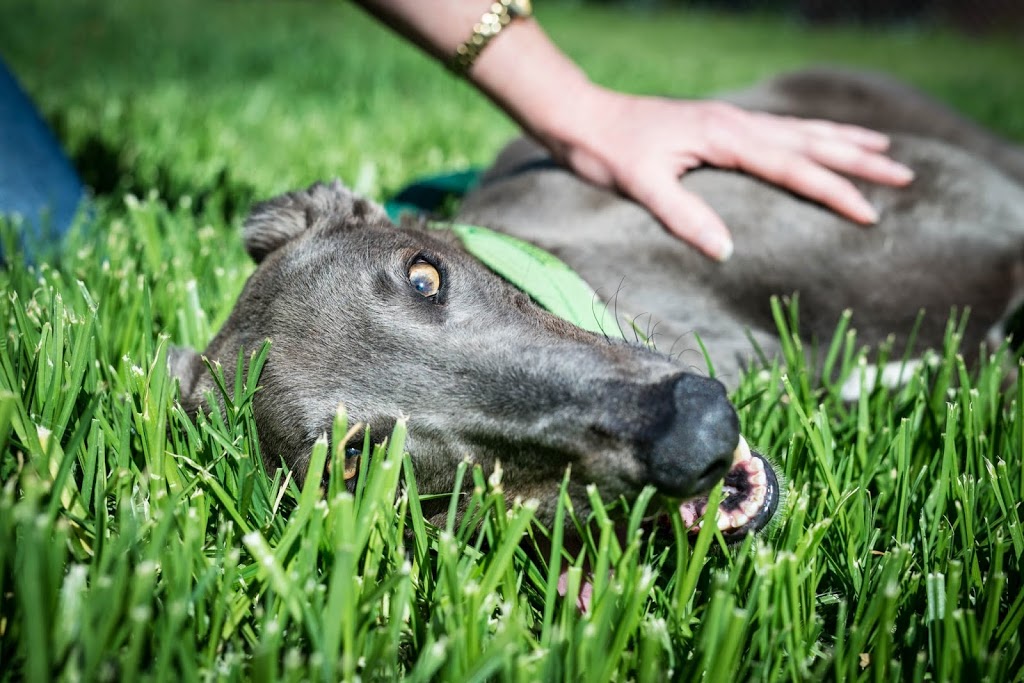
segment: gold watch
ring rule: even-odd
[[[455,54],[449,62],[449,68],[458,75],[465,76],[479,55],[488,44],[501,30],[515,19],[528,17],[532,15],[532,6],[530,0],[495,0],[474,27],[471,36],[456,48]]]

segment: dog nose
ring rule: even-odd
[[[650,480],[661,493],[675,497],[684,498],[708,491],[728,472],[739,440],[739,425],[737,415],[727,396],[724,386],[716,380],[690,374],[682,374],[675,382],[672,390],[676,414],[665,430],[652,445],[648,462]]]

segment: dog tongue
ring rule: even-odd
[[[577,600],[577,608],[582,612],[589,612],[593,590],[593,584],[588,578],[584,578],[581,583]],[[560,571],[557,589],[560,596],[565,597],[568,591],[568,569]]]
[[[678,509],[685,527],[694,531],[698,530],[701,518],[704,514],[707,502],[706,495],[683,502]],[[757,462],[759,458],[752,453],[745,439],[741,436],[733,457],[733,471],[744,473],[762,466]],[[588,572],[580,582],[579,593],[576,600],[577,608],[583,612],[589,612],[592,600],[593,585]],[[568,569],[564,569],[560,572],[557,586],[558,594],[563,597],[567,595],[569,582]],[[716,516],[717,525],[724,531],[729,529],[733,520],[728,514],[723,514],[720,508]],[[759,479],[754,486],[763,486]],[[759,477],[765,477],[762,469]]]
[[[576,602],[577,608],[582,612],[590,612],[594,587],[592,574],[589,562],[585,561],[583,565]],[[560,596],[564,598],[568,594],[569,584],[569,568],[565,567],[559,574],[557,589]],[[615,531],[620,547],[625,548],[627,544],[627,538],[625,528],[616,525]],[[609,577],[614,573],[609,569]]]

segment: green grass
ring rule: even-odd
[[[556,564],[527,554],[520,540],[545,536],[526,504],[508,513],[499,482],[465,469],[461,487],[471,501],[466,523],[439,530],[424,525],[398,428],[353,497],[333,478],[327,491],[312,483],[337,454],[318,444],[308,483],[265,475],[252,423],[253,385],[226,387],[228,410],[193,424],[182,415],[163,363],[168,343],[203,346],[227,314],[250,269],[237,236],[237,224],[250,200],[336,174],[378,199],[416,175],[484,162],[514,130],[486,103],[344,4],[237,2],[128,3],[0,0],[0,50],[34,93],[85,174],[103,193],[93,229],[73,235],[62,255],[31,268],[15,260],[0,275],[0,481],[0,678],[6,680],[281,679],[606,680],[721,679],[1020,680],[1024,477],[1024,381],[1006,377],[1007,354],[983,355],[980,368],[965,368],[952,323],[945,346],[897,392],[867,391],[852,405],[805,367],[801,340],[787,335],[785,364],[749,374],[734,396],[749,443],[772,456],[787,479],[785,514],[769,533],[728,549],[709,530],[695,542],[652,542],[635,531],[647,499],[634,505],[632,532],[617,538],[599,507],[586,545],[596,582],[593,611],[583,614],[555,592]],[[544,7],[540,15],[556,37],[602,82],[637,91],[703,94],[818,58],[887,68],[950,100],[1002,132],[1024,140],[1024,92],[1012,43],[979,43],[931,31],[814,33],[784,20]],[[841,377],[855,370],[862,356],[853,331],[842,328],[821,351]],[[780,327],[790,329],[793,310],[778,308]],[[583,571],[577,563],[569,587],[578,589]],[[348,428],[342,413],[332,442]]]
[[[0,51],[55,125],[88,181],[108,193],[130,190],[141,196],[155,187],[172,200],[183,194],[226,202],[235,210],[252,196],[265,196],[338,175],[360,191],[378,198],[404,185],[413,176],[487,162],[515,130],[501,114],[472,90],[396,39],[348,3],[306,0],[119,3],[112,0],[0,0]],[[891,71],[950,101],[1000,131],[1024,141],[1024,111],[1019,44],[1008,39],[982,43],[939,32],[835,30],[816,32],[791,21],[768,18],[741,19],[694,13],[648,13],[539,3],[538,13],[552,35],[602,83],[625,90],[694,96],[746,85],[761,77],[812,62],[850,63]]]

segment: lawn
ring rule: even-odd
[[[783,517],[769,532],[731,548],[707,530],[694,542],[653,543],[638,532],[619,537],[600,513],[589,525],[587,559],[596,569],[593,608],[584,614],[554,590],[559,563],[524,553],[522,540],[547,536],[524,504],[507,513],[500,483],[465,469],[462,488],[471,499],[469,522],[439,530],[423,525],[399,426],[353,497],[336,478],[322,491],[316,475],[338,455],[324,443],[315,448],[309,484],[264,473],[252,420],[253,385],[224,387],[229,410],[193,423],[182,414],[164,364],[168,343],[203,347],[226,316],[250,269],[237,229],[251,201],[333,176],[380,200],[416,176],[485,163],[515,130],[491,105],[347,4],[296,0],[192,0],[126,3],[113,0],[0,0],[0,52],[38,102],[98,197],[93,224],[73,234],[61,252],[30,266],[15,258],[0,275],[5,295],[0,306],[0,680],[232,680],[389,679],[477,681],[727,679],[1022,680],[1024,382],[1005,373],[1018,362],[1005,350],[968,369],[958,353],[955,318],[946,341],[898,392],[867,391],[852,405],[803,365],[802,340],[790,336],[784,360],[748,375],[734,397],[748,441],[774,459],[788,482]],[[877,67],[904,77],[1010,137],[1024,142],[1023,50],[1009,39],[974,40],[927,28],[813,30],[787,19],[544,4],[537,11],[553,36],[600,82],[631,91],[700,96],[791,67],[822,61]],[[854,331],[842,329],[819,350],[848,373],[862,358]],[[581,560],[568,558],[571,590],[583,577]],[[778,309],[783,332],[796,311]],[[334,441],[348,426],[340,412]]]

